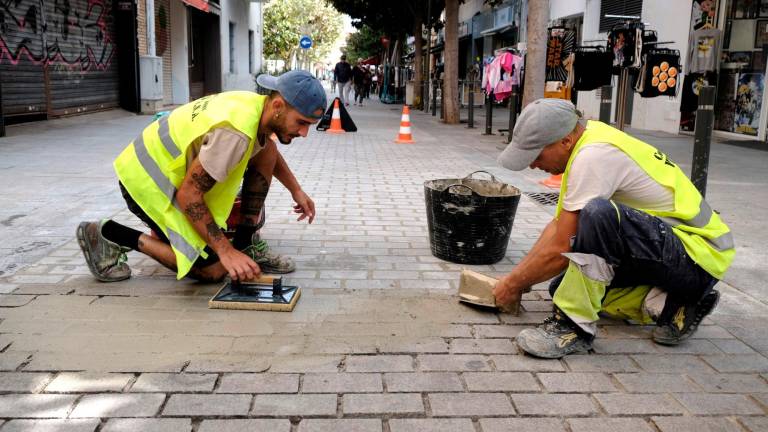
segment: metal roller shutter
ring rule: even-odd
[[[642,0],[602,0],[600,12],[599,31],[602,32],[606,32],[610,31],[613,25],[621,22],[624,20],[617,18],[605,18],[605,15],[610,15],[641,16],[642,10]]]

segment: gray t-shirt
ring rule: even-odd
[[[190,166],[193,160],[198,156],[202,166],[208,174],[218,182],[224,181],[242,158],[248,147],[249,139],[245,134],[230,128],[220,127],[212,130],[192,143],[187,152],[187,166]],[[263,148],[258,140],[254,144],[254,148],[250,158],[253,158]]]
[[[720,49],[721,37],[721,31],[718,29],[700,29],[691,33],[689,40],[689,47],[690,51],[687,68],[689,73],[701,73],[718,70],[718,54]]]

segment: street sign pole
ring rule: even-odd
[[[299,69],[304,69],[309,71],[310,68],[309,63],[309,55],[308,50],[313,46],[313,42],[310,36],[305,34],[306,35],[302,35],[299,41],[299,45],[302,50],[302,59],[299,65]]]

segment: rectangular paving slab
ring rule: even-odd
[[[162,414],[164,416],[243,416],[248,414],[250,407],[252,396],[248,395],[222,394],[207,395],[199,394],[172,394],[164,407]]]
[[[337,398],[336,394],[321,394],[307,395],[302,394],[298,395],[255,395],[253,406],[250,415],[255,416],[335,416],[337,411]]]
[[[433,416],[438,417],[492,416],[514,415],[515,411],[508,397],[502,393],[430,393],[428,397]]]
[[[424,413],[425,408],[423,403],[421,394],[409,393],[400,393],[396,394],[347,394],[343,396],[342,412],[346,415],[407,414],[417,414]]]

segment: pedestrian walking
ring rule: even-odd
[[[346,55],[342,55],[339,62],[334,66],[334,80],[336,81],[339,92],[339,97],[341,101],[345,106],[349,106],[348,95],[352,85],[352,67],[347,61]]]

